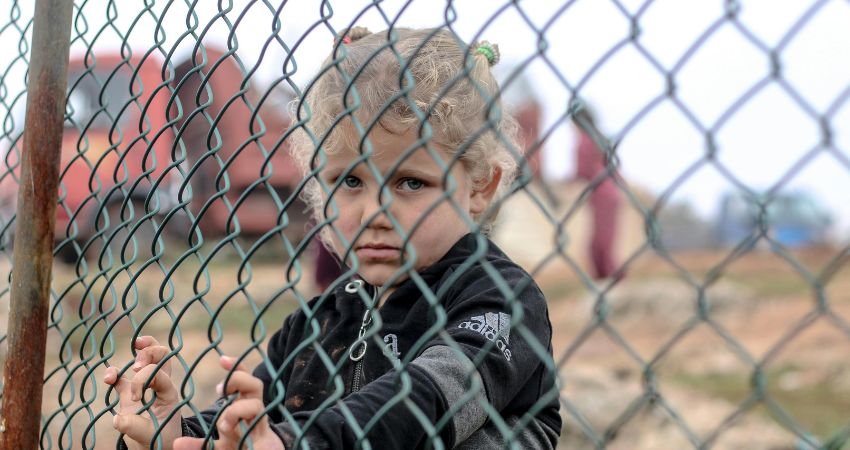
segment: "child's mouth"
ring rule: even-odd
[[[383,244],[368,244],[358,247],[355,252],[358,258],[362,260],[384,261],[393,260],[398,260],[399,256],[399,249],[395,247]]]

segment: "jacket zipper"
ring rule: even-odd
[[[371,324],[372,320],[371,312],[372,308],[368,307],[364,313],[358,335],[349,352],[349,357],[355,364],[353,381],[352,382],[351,393],[357,392],[361,387],[360,385],[363,374],[363,367],[364,363],[363,359],[366,353],[368,346],[365,336],[365,334]],[[375,303],[377,290],[373,294],[373,304]]]
[[[359,391],[360,387],[360,379],[362,375],[363,363],[362,359],[355,364],[355,372],[351,392],[352,393]]]
[[[364,336],[371,322],[371,308],[367,308],[363,317],[357,340],[353,344],[349,354],[350,359],[355,362],[354,376],[352,384],[351,392],[357,392],[360,388],[360,381],[363,371],[363,359],[367,350],[368,344]]]

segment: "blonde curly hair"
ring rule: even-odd
[[[316,178],[316,166],[321,151],[330,153],[345,149],[357,151],[363,138],[354,121],[365,127],[372,123],[393,134],[403,134],[421,126],[424,137],[429,124],[431,131],[430,142],[450,151],[464,166],[474,184],[487,185],[498,168],[502,176],[493,203],[482,217],[472,217],[483,231],[489,231],[500,204],[516,176],[520,151],[517,142],[518,127],[515,120],[501,108],[498,85],[489,67],[498,61],[498,48],[487,43],[487,51],[476,51],[478,43],[468,47],[453,33],[445,29],[418,29],[396,28],[373,34],[360,26],[338,35],[333,52],[324,62],[322,68],[300,98],[293,101],[294,128],[290,141],[290,151],[303,172],[311,177],[301,194],[319,220],[326,197]]]

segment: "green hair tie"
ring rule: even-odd
[[[500,59],[500,55],[499,50],[497,44],[492,44],[488,41],[480,41],[475,47],[475,53],[484,55],[488,62],[489,66],[493,66],[497,64]]]

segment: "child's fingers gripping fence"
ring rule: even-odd
[[[850,313],[846,194],[850,188],[850,68],[846,61],[850,4],[831,0],[788,5],[741,2],[591,2],[474,4],[413,2],[125,2],[85,1],[73,7],[44,380],[4,376],[4,392],[23,382],[43,385],[40,448],[114,448],[119,441],[149,449],[169,445],[179,435],[218,440],[219,445],[246,443],[307,448],[502,448],[848,448]],[[0,25],[0,117],[0,311],[8,319],[15,245],[23,175],[26,84],[32,49],[33,4],[13,1]],[[145,426],[124,436],[112,426],[115,417]],[[0,331],[0,355],[6,360],[7,331]]]

